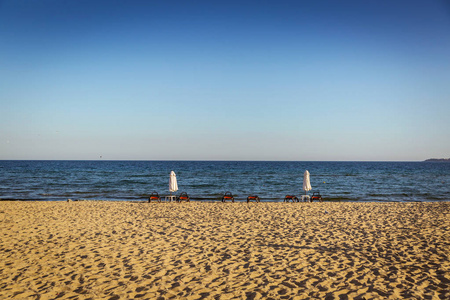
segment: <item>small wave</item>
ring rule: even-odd
[[[361,176],[358,174],[353,174],[349,173],[347,174],[313,174],[312,173],[311,178],[320,177],[352,177]]]
[[[329,202],[339,202],[354,201],[358,201],[358,199],[357,198],[343,197],[323,197],[324,201]]]
[[[432,201],[443,200],[450,200],[450,197],[441,196],[433,195],[425,195],[426,200]]]
[[[24,198],[20,197],[16,198],[12,197],[14,198],[0,198],[0,201],[62,201],[67,199],[55,198]]]

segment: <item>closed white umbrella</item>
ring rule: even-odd
[[[174,171],[171,171],[169,181],[169,191],[172,192],[176,192],[178,189],[178,187],[176,175]]]
[[[305,191],[305,195],[306,195],[308,190],[309,192],[312,188],[310,182],[310,174],[308,170],[307,169],[304,173],[303,184],[303,190]]]
[[[169,190],[172,194],[172,192],[176,192],[178,189],[178,187],[176,175],[174,171],[171,171],[169,181]]]

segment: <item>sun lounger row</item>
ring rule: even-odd
[[[301,202],[299,201],[308,202],[312,202],[315,200],[321,202],[323,202],[323,199],[319,192],[314,192],[312,196],[308,196],[306,195],[301,197],[301,199],[294,195],[286,195],[284,199],[284,202]]]
[[[179,196],[171,196],[165,197],[178,202],[190,202],[190,198],[186,192],[182,192]],[[302,201],[307,201],[313,202],[314,200],[322,202],[323,201],[322,197],[319,192],[314,192],[312,196],[302,197]],[[226,192],[221,199],[222,202],[226,202],[228,201],[235,202],[235,198],[231,192]],[[299,202],[301,201],[297,196],[293,195],[286,195],[283,202]],[[157,202],[161,202],[161,198],[157,192],[153,192],[149,197],[148,203],[153,201]],[[247,197],[247,203],[254,201],[255,202],[260,202],[261,200],[259,196],[255,195],[251,195]]]
[[[186,192],[182,192],[179,196],[174,196],[168,197],[171,199],[173,197],[176,202],[190,202],[190,198],[187,194]],[[155,201],[156,202],[161,202],[161,198],[157,192],[153,192],[149,197],[149,202]]]

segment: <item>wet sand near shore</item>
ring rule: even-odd
[[[267,299],[450,299],[450,202],[430,203],[146,203],[95,201],[57,202],[17,202],[1,201],[0,206],[0,299]]]

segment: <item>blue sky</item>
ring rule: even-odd
[[[450,157],[450,5],[448,1],[176,1],[26,1],[0,0],[0,159],[84,159],[207,160],[421,160],[432,157]]]

